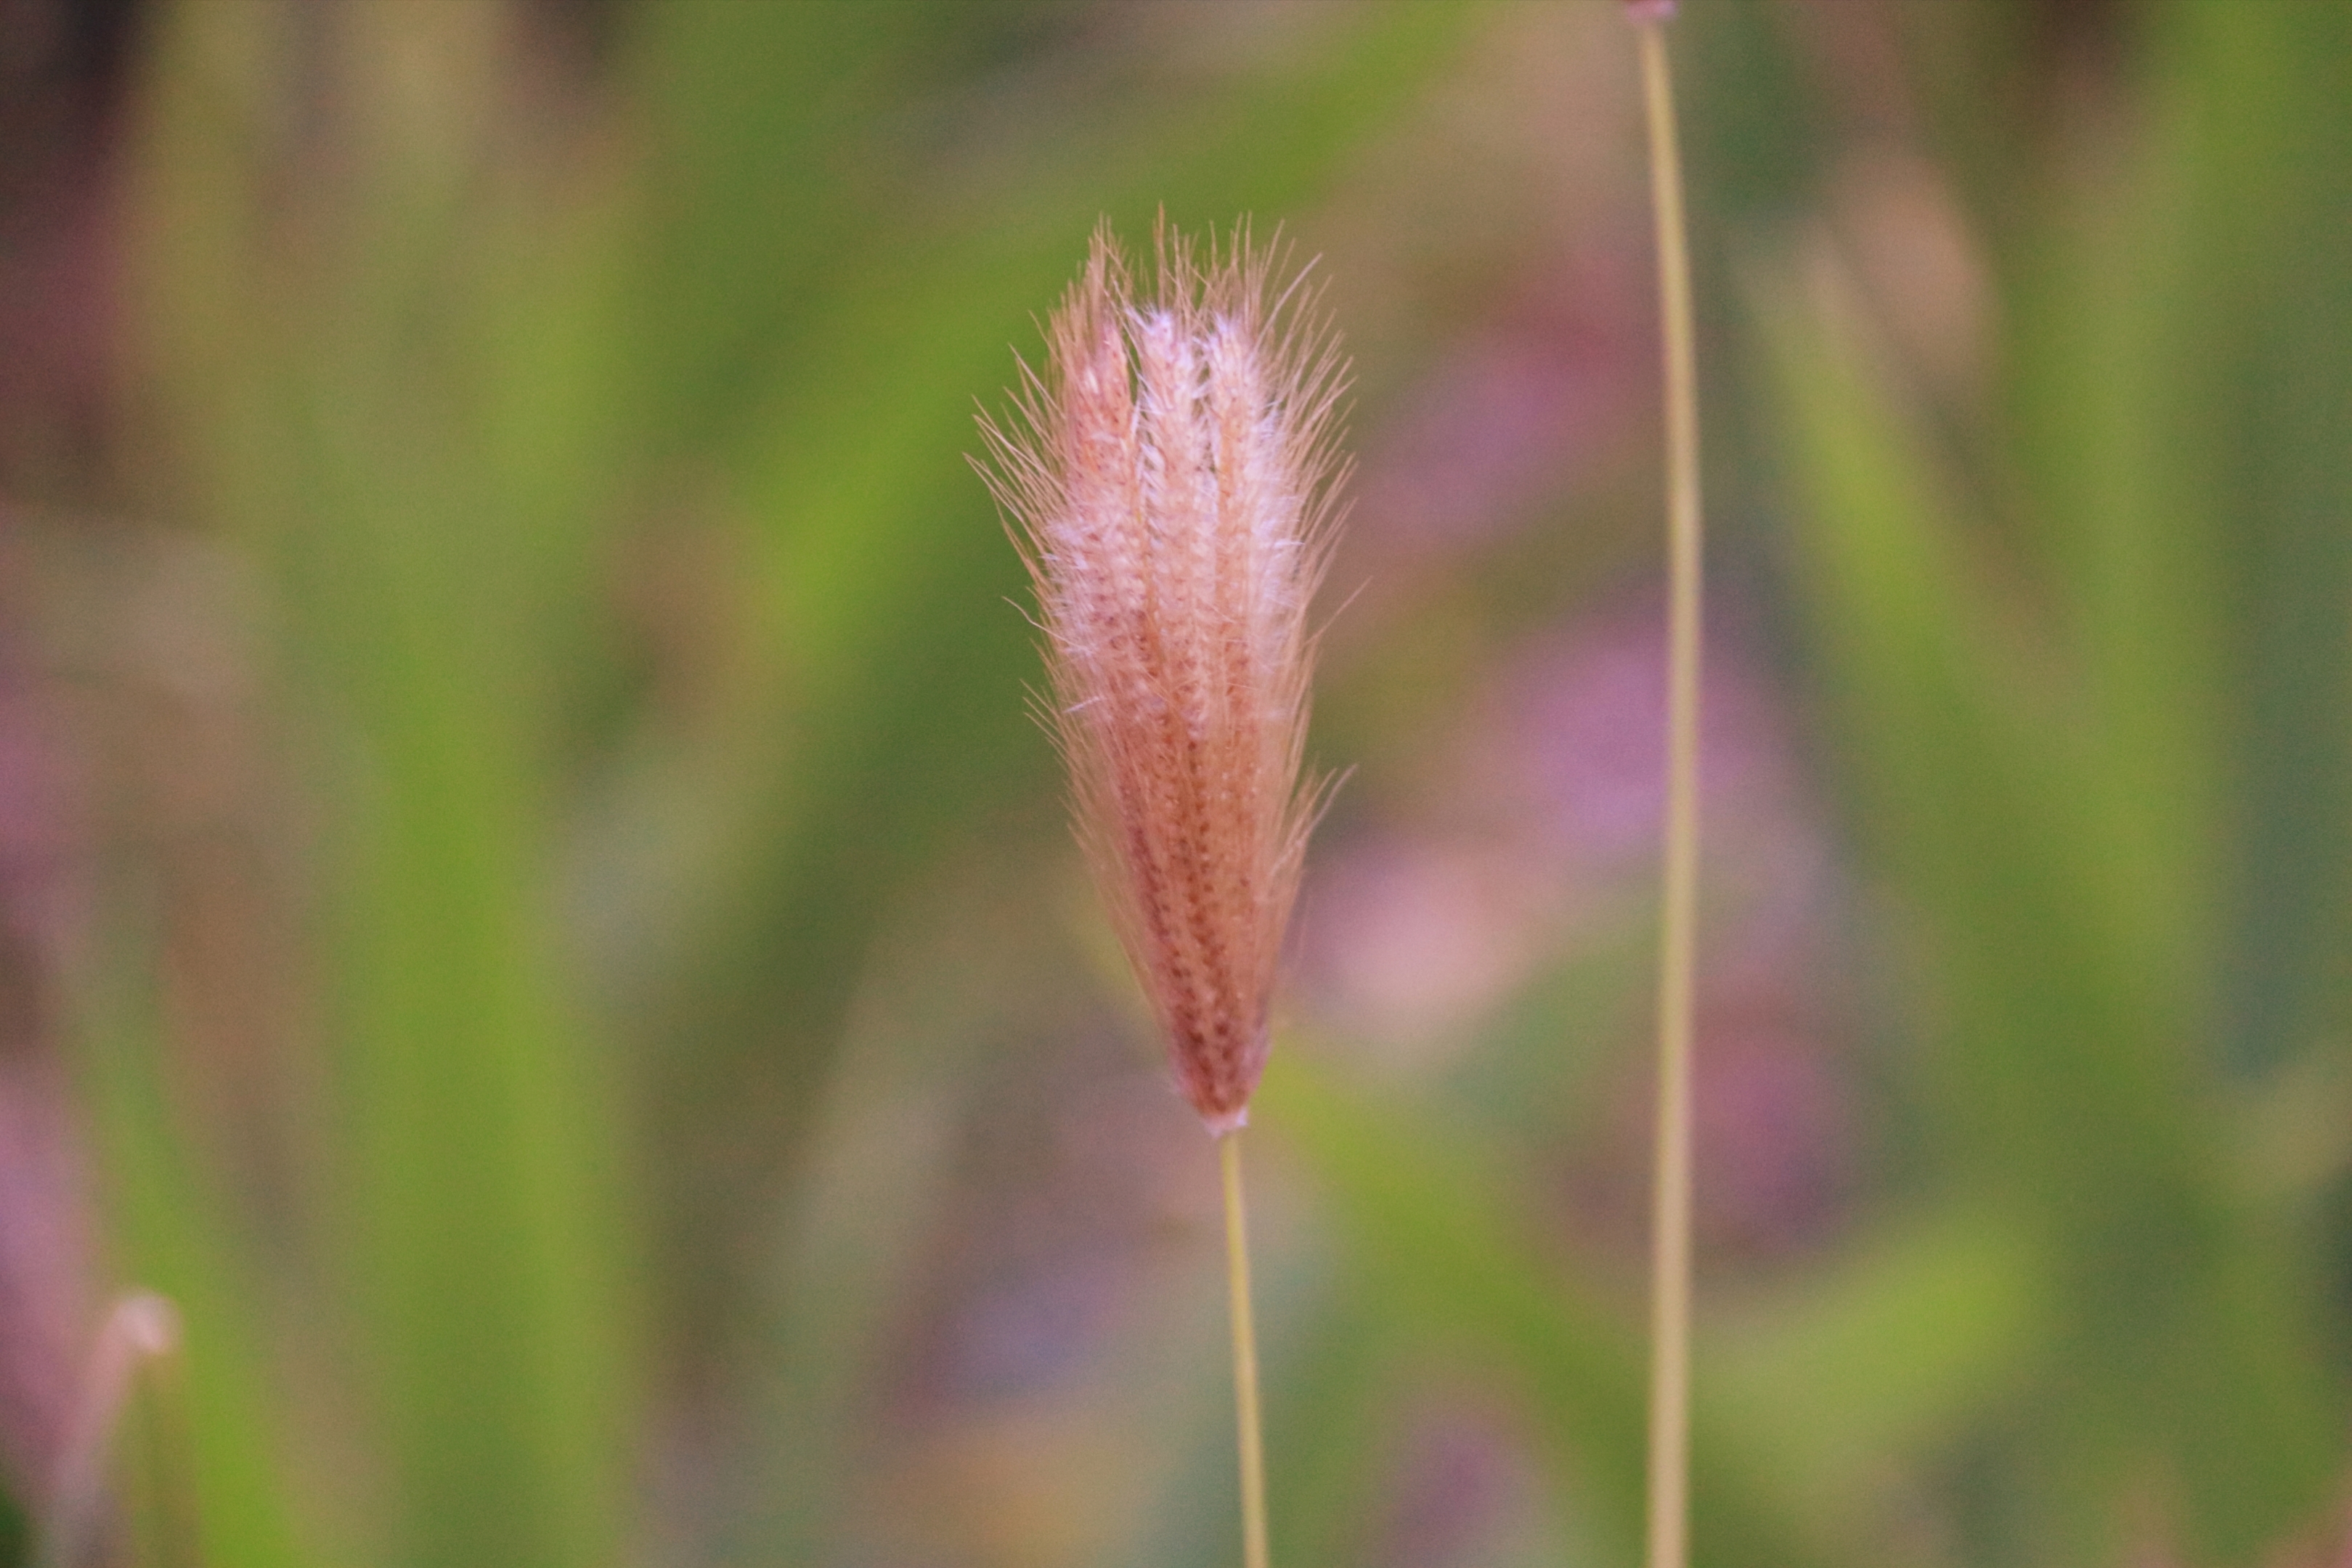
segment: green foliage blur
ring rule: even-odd
[[[161,0],[138,16],[115,170],[124,386],[97,484],[13,476],[23,642],[94,695],[89,914],[60,1016],[111,1286],[152,1285],[181,1303],[200,1556],[141,1500],[174,1460],[125,1456],[122,1562],[530,1568],[639,1563],[1189,1568],[1237,1558],[1211,1146],[1171,1095],[1068,846],[1053,755],[1024,706],[1039,675],[1019,563],[965,457],[1104,214],[1129,238],[1250,218],[1316,261],[1355,358],[1360,522],[1336,571],[1318,757],[1354,767],[1318,856],[1428,831],[1473,714],[1529,645],[1642,617],[1659,537],[1648,259],[1631,38],[1601,1],[772,0]],[[1768,699],[1825,860],[1813,938],[1755,961],[1835,1111],[1808,1134],[1769,1095],[1701,1124],[1839,1172],[1805,1219],[1703,1258],[1696,1472],[1697,1561],[1711,1566],[2336,1563],[2352,1464],[2352,7],[2314,0],[1686,0],[1675,28],[1701,263],[1717,661]],[[1507,982],[1426,1027],[1360,1041],[1313,954],[1255,1115],[1276,1555],[1286,1566],[1635,1562],[1643,1420],[1639,1113],[1654,921],[1639,852],[1594,913],[1539,918]],[[1396,522],[1406,429],[1476,333],[1508,349],[1597,337],[1608,410],[1477,529],[1432,545]],[[1724,967],[1769,860],[1710,798],[1709,946]],[[1563,255],[1595,280],[1591,320],[1549,338],[1496,303]],[[1310,945],[1345,940],[1344,894],[1309,889]]]

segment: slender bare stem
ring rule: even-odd
[[[1663,15],[1654,8],[1642,13],[1637,27],[1650,146],[1664,340],[1670,595],[1667,792],[1658,1012],[1659,1068],[1653,1217],[1653,1355],[1650,1390],[1648,1529],[1648,1568],[1683,1568],[1687,1560],[1689,1334],[1691,1281],[1691,1071],[1694,966],[1698,861],[1702,538],[1693,313],[1677,139]]]
[[[1239,1148],[1238,1129],[1219,1137],[1227,1249],[1245,1568],[1267,1568],[1269,1562],[1256,1350],[1251,1294],[1245,1211]]]

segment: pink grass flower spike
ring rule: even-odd
[[[1009,514],[1037,586],[1051,681],[1051,724],[1070,770],[1076,825],[1118,936],[1166,1038],[1179,1087],[1214,1134],[1239,1128],[1266,1058],[1270,1001],[1307,840],[1325,789],[1301,774],[1313,643],[1306,616],[1323,566],[1339,465],[1333,446],[1333,410],[1345,376],[1333,337],[1299,279],[1270,296],[1274,256],[1251,246],[1245,230],[1199,250],[1161,224],[1148,298],[1107,226],[1097,231],[1084,271],[1048,323],[1049,360],[1043,376],[1024,366],[1014,419],[982,422],[992,491]]]

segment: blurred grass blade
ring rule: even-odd
[[[1815,257],[1808,291],[1785,279],[1755,291],[1769,402],[1783,417],[1799,569],[1848,759],[1877,831],[1870,845],[1906,912],[1923,920],[1939,1081],[1952,1098],[1960,1168],[2029,1224],[2054,1270],[2052,1324],[2040,1439],[2058,1445],[2028,1487],[2052,1512],[2032,1528],[2044,1561],[2112,1548],[2123,1491],[2153,1467],[2186,1484],[2184,1529],[2200,1551],[2239,1559],[2315,1508],[2334,1462],[2330,1394],[2295,1369],[2311,1365],[2314,1303],[2290,1281],[2279,1238],[2251,1223],[2204,1104],[2196,1022],[2202,989],[2137,903],[2148,890],[2130,863],[2128,831],[2100,813],[2098,724],[2075,713],[2070,690],[2036,662],[2021,609],[1993,599],[1990,571],[1969,557],[1958,487],[1937,467],[1869,354],[1858,308],[1826,254]]]
[[[1331,1195],[1349,1249],[1348,1271],[1381,1312],[1454,1347],[1517,1397],[1560,1465],[1565,1503],[1627,1552],[1641,1540],[1645,1394],[1640,1343],[1629,1327],[1578,1294],[1503,1218],[1510,1207],[1499,1184],[1481,1176],[1461,1149],[1449,1147],[1431,1121],[1349,1095],[1278,1048],[1261,1090],[1262,1123],[1303,1150]],[[1742,1441],[1770,1435],[1727,1431],[1702,1378],[1692,1419],[1693,1561],[1701,1564],[1788,1565],[1834,1561],[1830,1550],[1755,1483],[1759,1469]]]
[[[2023,1369],[2044,1330],[2040,1322],[2042,1268],[2011,1220],[1992,1213],[1918,1216],[1862,1240],[1829,1267],[1742,1307],[1702,1345],[1701,1374],[1724,1420],[1748,1437],[1756,1462],[1811,1513],[1856,1533],[1886,1528],[1887,1479],[1911,1464],[1933,1460],[1950,1437],[2022,1392]]]
[[[361,1345],[353,1423],[390,1465],[380,1521],[388,1561],[420,1567],[593,1568],[618,1556],[627,1509],[627,1313],[618,1288],[623,1150],[601,1051],[565,997],[549,926],[548,754],[546,601],[576,585],[578,527],[520,486],[545,468],[494,454],[439,392],[481,276],[465,269],[468,183],[499,43],[493,10],[353,5],[331,14],[186,6],[159,33],[157,70],[169,82],[148,141],[149,273],[176,329],[165,343],[173,428],[223,460],[181,504],[255,542],[278,593],[278,659],[304,713],[320,828],[313,841],[323,982],[315,1022],[330,1048],[337,1099],[328,1168],[329,1253]],[[348,158],[343,180],[294,184],[310,225],[301,288],[280,289],[287,214],[264,195],[273,172],[331,153]],[[202,1289],[189,1292],[192,1358],[200,1364],[208,1324]],[[318,108],[298,137],[268,109],[294,100]],[[313,22],[302,51],[269,47]],[[556,335],[504,340],[520,352]]]
[[[123,977],[86,997],[77,1040],[80,1086],[90,1108],[94,1142],[104,1170],[104,1197],[121,1271],[170,1297],[181,1317],[189,1454],[157,1460],[192,1475],[200,1500],[194,1508],[204,1562],[266,1568],[302,1568],[334,1556],[304,1550],[299,1531],[319,1531],[322,1519],[296,1517],[286,1451],[290,1436],[279,1423],[268,1357],[254,1331],[268,1315],[259,1291],[259,1260],[244,1249],[216,1186],[193,1168],[166,1100],[153,998],[134,977],[154,973],[134,920],[124,919],[101,972]]]

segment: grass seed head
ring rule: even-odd
[[[1324,563],[1339,464],[1333,443],[1334,406],[1345,376],[1333,337],[1302,275],[1275,289],[1276,256],[1252,245],[1245,230],[1197,247],[1161,222],[1147,287],[1105,227],[1097,230],[1083,271],[1048,322],[1049,358],[1042,374],[1024,367],[1013,416],[982,422],[991,487],[1008,514],[1035,580],[1050,676],[1050,722],[1069,768],[1076,828],[1119,937],[1166,1038],[1179,1087],[1214,1134],[1239,1127],[1265,1060],[1272,991],[1321,785],[1301,774],[1313,646],[1307,613]]]

